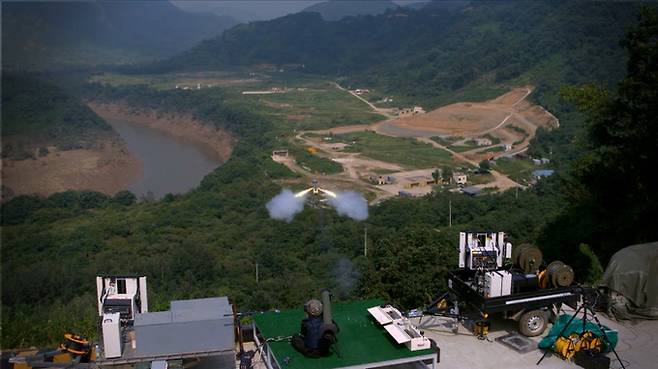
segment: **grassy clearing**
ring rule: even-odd
[[[471,139],[471,140],[464,141],[464,142],[458,145],[452,145],[448,146],[449,149],[455,152],[459,153],[475,149],[475,148],[479,147],[476,142],[476,141]]]
[[[457,136],[450,136],[444,137],[438,136],[434,136],[430,138],[439,144],[444,146],[448,146],[455,142],[460,140],[464,138]]]
[[[178,73],[151,75],[128,75],[113,73],[103,73],[92,76],[89,82],[97,82],[114,86],[137,85],[146,85],[157,90],[168,90],[176,87],[196,90],[199,86],[202,90],[211,87],[220,87],[228,92],[228,98],[250,109],[256,110],[269,116],[284,128],[301,130],[322,129],[355,124],[367,124],[386,119],[385,117],[372,111],[368,105],[352,96],[348,92],[339,90],[329,81],[308,76],[283,73],[259,74],[251,75],[248,70],[237,69],[224,71],[212,72]],[[243,95],[242,91],[267,91],[275,88],[285,90],[285,93],[248,95]]]
[[[262,95],[242,95],[245,100],[255,105],[259,105],[259,109],[267,114],[278,117],[284,120],[286,125],[299,130],[325,129],[340,126],[371,123],[386,119],[382,115],[372,112],[367,104],[355,98],[346,92],[338,90],[328,83],[320,88],[297,87],[293,88],[286,86],[290,89],[285,93]]]
[[[290,145],[289,150],[290,154],[294,156],[296,163],[304,169],[308,169],[312,172],[320,174],[332,174],[339,173],[343,171],[342,165],[327,158],[320,156],[317,154],[311,154],[303,147],[295,145]]]
[[[487,174],[469,174],[468,180],[469,184],[469,185],[473,185],[484,184],[492,182],[495,178],[489,173],[485,173]]]
[[[177,84],[181,88],[187,87],[193,89],[200,88],[204,89],[210,87],[223,87],[241,85],[246,86],[261,83],[260,78],[269,78],[266,76],[250,76],[248,72],[236,70],[231,71],[176,73],[155,74],[141,75],[129,75],[114,73],[105,73],[93,75],[89,80],[91,82],[97,82],[113,86],[138,85],[146,85],[157,90],[168,90],[176,88]]]
[[[506,175],[516,182],[524,182],[530,180],[532,177],[532,172],[538,169],[542,169],[542,166],[534,165],[531,161],[523,159],[518,159],[500,158],[496,160],[493,168]]]
[[[494,146],[496,147],[492,147],[476,152],[479,154],[489,153],[502,152],[504,151],[504,147],[500,146]]]
[[[510,125],[505,126],[505,128],[518,133],[524,136],[525,137],[529,136],[528,132],[524,129],[518,126],[510,124]]]
[[[418,142],[417,140],[408,138],[398,138],[379,135],[372,132],[359,132],[346,135],[338,135],[333,139],[337,142],[341,142],[350,143],[350,146],[344,150],[348,152],[356,152],[360,153],[364,156],[379,160],[402,165],[410,169],[441,167],[453,167],[455,163],[450,153],[427,144]],[[357,142],[351,144],[355,138]]]

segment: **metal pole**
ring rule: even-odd
[[[256,281],[257,285],[259,282],[259,265],[260,264],[256,263],[255,273]]]
[[[452,214],[451,207],[451,200],[449,200],[449,227],[452,227],[452,219],[451,212]]]
[[[364,227],[364,257],[367,257],[367,227]]]

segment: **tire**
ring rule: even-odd
[[[546,312],[542,310],[532,310],[523,314],[519,320],[519,332],[524,335],[528,337],[532,337],[541,335],[547,327],[548,323],[548,318]]]

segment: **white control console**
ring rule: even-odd
[[[379,306],[372,307],[367,310],[385,329],[394,339],[399,344],[404,344],[412,351],[427,349],[431,347],[430,341],[420,333],[417,327],[412,324],[408,318],[404,317],[400,311],[389,305],[383,307]]]

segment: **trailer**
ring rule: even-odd
[[[472,272],[466,269],[457,269],[449,272],[447,278],[448,291],[435,300],[426,310],[426,314],[433,315],[449,316],[462,320],[468,320],[475,323],[474,328],[479,329],[478,334],[487,334],[481,331],[490,325],[489,319],[495,315],[501,315],[507,319],[512,319],[519,322],[519,331],[526,336],[537,336],[542,334],[545,330],[549,321],[555,317],[563,304],[575,309],[581,297],[582,290],[579,286],[539,289],[514,293],[508,295],[495,297],[486,297],[483,293],[476,291],[468,281],[472,278]]]
[[[538,336],[544,332],[549,321],[557,316],[563,303],[575,309],[583,293],[583,288],[573,283],[573,269],[561,262],[554,262],[546,266],[542,263],[541,251],[532,245],[522,245],[512,250],[512,244],[506,241],[504,232],[461,232],[459,247],[459,268],[448,272],[446,279],[448,290],[433,301],[425,310],[424,315],[446,316],[473,323],[473,332],[481,338],[487,334],[490,323],[489,318],[495,314],[518,321],[520,333],[527,336]]]

